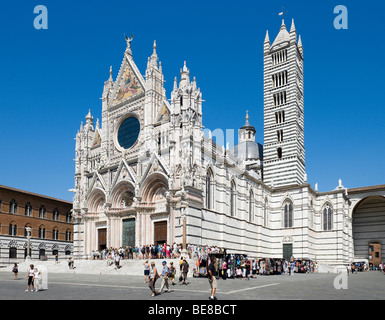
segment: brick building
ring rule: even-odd
[[[71,214],[72,204],[71,202],[0,185],[0,261],[15,261],[22,260],[27,256],[28,246],[28,228],[31,228],[30,241],[31,259],[53,259],[57,253],[60,258],[71,255],[73,250],[73,227]]]

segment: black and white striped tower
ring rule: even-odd
[[[297,39],[297,34],[293,19],[290,32],[287,30],[283,19],[280,30],[272,45],[267,31],[264,43],[264,182],[271,187],[283,187],[291,185],[299,185],[305,182],[305,158],[304,135],[304,102],[303,79],[303,51],[301,38]]]

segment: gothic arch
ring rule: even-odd
[[[160,172],[156,172],[148,176],[145,180],[142,185],[141,191],[142,201],[145,202],[152,202],[160,200],[166,197],[165,193],[169,190],[168,177],[164,174]]]
[[[132,205],[134,197],[135,197],[135,188],[134,184],[130,181],[120,181],[114,188],[110,194],[110,200],[112,209],[113,208],[124,208],[129,207]]]
[[[248,221],[250,222],[254,222],[255,202],[255,197],[254,192],[252,187],[250,187],[249,192],[248,215]]]
[[[284,197],[283,197],[281,202],[280,205],[281,209],[285,204],[287,202],[292,202],[290,203],[294,204],[294,201],[292,197],[287,193],[286,193]]]
[[[210,165],[209,165],[207,169],[206,168],[205,179],[205,204],[207,209],[214,209],[214,183],[215,179],[214,177],[214,173]]]
[[[269,201],[267,196],[264,197],[263,208],[263,223],[264,227],[268,227],[269,225]]]
[[[283,201],[282,210],[282,227],[285,228],[290,228],[294,226],[294,208],[293,201],[288,197]]]
[[[236,186],[235,179],[232,178],[230,181],[230,202],[229,206],[230,212],[230,216],[235,217],[237,212],[237,188]]]
[[[98,213],[103,211],[103,208],[106,200],[106,196],[103,190],[99,188],[95,188],[90,194],[88,198],[88,205],[89,211],[87,212],[94,213]]]
[[[323,203],[321,210],[321,230],[325,231],[329,231],[335,229],[333,228],[334,220],[334,213],[333,207],[330,201],[328,200]]]

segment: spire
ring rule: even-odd
[[[85,119],[86,119],[86,124],[92,123],[93,121],[93,117],[92,117],[90,109],[89,108],[89,113],[87,115]]]
[[[153,52],[150,58],[150,66],[152,66],[157,68],[158,67],[157,64],[158,58],[156,50],[157,46],[156,47],[156,42],[154,39],[153,48]]]
[[[286,30],[286,26],[283,18],[282,21],[282,22],[280,30]]]
[[[109,81],[113,81],[112,76],[112,66],[110,66],[110,68],[109,75],[110,73]]]
[[[245,120],[246,118],[245,126],[250,126],[249,121],[248,109],[247,111],[246,109],[246,116]]]
[[[296,43],[297,39],[297,34],[294,22],[294,19],[292,19],[292,22],[290,32],[290,42],[292,43]]]
[[[175,76],[174,81],[173,91],[177,91],[177,87],[178,89],[177,84],[177,76],[176,78]]]
[[[153,47],[153,52],[152,57],[156,57],[157,58],[156,48],[157,48],[156,44],[156,40],[154,40]]]
[[[294,19],[292,19],[292,23],[290,31],[290,33],[295,32],[296,32],[295,24],[294,23]]]
[[[247,141],[255,141],[255,135],[256,131],[254,127],[249,123],[249,117],[248,110],[246,110],[246,115],[245,119],[246,119],[244,126],[241,127],[239,131],[240,142]]]
[[[180,76],[181,74],[180,87],[181,87],[185,85],[188,85],[190,81],[189,75],[189,71],[186,64],[186,61],[184,61],[184,65],[182,69],[181,68]]]
[[[298,47],[301,48],[302,48],[302,46],[301,35],[299,35],[298,43]]]
[[[188,71],[186,64],[186,61],[184,61],[184,64],[182,72],[186,72],[189,73],[189,69]]]
[[[269,43],[270,45],[270,42],[268,30],[267,29],[264,43]]]
[[[109,73],[109,77],[107,81],[105,83],[105,88],[107,84],[108,87],[109,89],[112,83],[113,83],[112,70],[112,66],[110,66]]]

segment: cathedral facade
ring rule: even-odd
[[[271,44],[268,32],[263,44],[264,58],[264,144],[255,141],[255,131],[247,114],[244,127],[240,128],[238,144],[231,148],[215,144],[211,133],[206,138],[202,124],[203,110],[202,93],[195,78],[191,78],[186,62],[180,71],[180,78],[175,77],[170,99],[166,97],[162,67],[157,55],[155,42],[143,77],[135,64],[131,47],[132,38],[126,37],[127,45],[119,72],[114,82],[111,69],[110,76],[104,85],[102,100],[102,120],[95,123],[90,111],[76,134],[75,181],[73,209],[74,229],[74,256],[86,258],[92,250],[101,250],[105,248],[162,243],[177,243],[215,246],[226,248],[228,252],[244,253],[251,257],[290,258],[314,259],[321,263],[334,264],[346,263],[356,258],[368,258],[369,243],[383,243],[385,226],[378,227],[378,221],[385,221],[385,186],[348,189],[339,182],[335,190],[322,193],[308,184],[305,170],[303,45],[293,21],[289,31],[283,21],[278,34]]]

